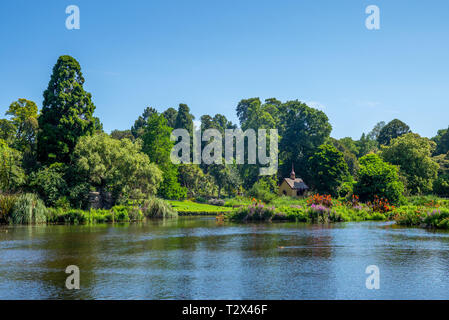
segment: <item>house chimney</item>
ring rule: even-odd
[[[295,180],[296,177],[295,176],[294,167],[292,162],[292,170],[290,174],[290,179]]]

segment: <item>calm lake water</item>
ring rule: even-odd
[[[374,222],[331,224],[327,226],[291,223],[247,224],[221,223],[208,216],[160,221],[151,221],[139,224],[109,224],[89,226],[0,226],[0,299],[449,299],[449,233],[398,227],[390,223]],[[65,288],[65,267],[76,264],[81,270],[81,290],[69,290]],[[369,290],[364,286],[367,276],[364,269],[369,265],[377,265],[380,270],[380,290]]]

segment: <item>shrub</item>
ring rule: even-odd
[[[162,199],[154,197],[152,197],[146,200],[145,200],[141,208],[142,212],[145,217],[154,218],[158,218],[177,217],[177,213],[167,202]]]
[[[17,200],[16,200],[12,209],[10,222],[14,224],[24,224],[41,223],[45,223],[46,221],[47,208],[45,206],[42,200],[41,200],[34,194],[23,194],[18,196]]]
[[[113,211],[114,221],[129,221],[129,207],[121,205],[117,205],[111,208],[112,213]]]
[[[259,199],[266,203],[270,203],[272,201],[276,198],[276,194],[273,192],[273,188],[270,182],[270,181],[265,180],[261,179],[262,180],[257,181],[248,192],[249,195],[254,198]]]
[[[250,205],[238,208],[237,210],[226,216],[232,220],[252,221],[257,220],[268,220],[266,221],[272,220],[276,213],[274,206],[270,207],[266,206],[262,203],[256,204],[258,203],[254,203]]]
[[[358,181],[354,186],[354,194],[359,195],[362,201],[373,201],[375,196],[388,199],[391,203],[396,204],[400,203],[403,199],[404,185],[399,179],[398,168],[384,161],[377,154],[368,154],[360,159],[360,169],[358,173]]]
[[[17,196],[15,195],[1,194],[0,197],[0,223],[5,222],[7,222],[12,212],[12,210],[17,199]]]
[[[445,197],[449,197],[449,176],[440,176],[434,181],[433,186],[433,190],[437,195]]]
[[[202,203],[207,203],[207,199],[203,196],[198,196],[195,198],[195,202]]]
[[[219,206],[223,206],[225,205],[225,201],[221,199],[209,199],[211,200],[207,201],[208,204],[213,205]]]

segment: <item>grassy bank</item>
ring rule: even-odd
[[[83,210],[68,208],[47,208],[42,201],[35,194],[22,194],[18,195],[0,195],[0,223],[15,224],[63,223],[70,224],[96,223],[140,221],[146,218],[162,218],[177,217],[177,212],[165,201],[158,198],[151,198],[144,200],[136,201],[131,205],[117,205],[108,210],[102,209]]]
[[[177,211],[178,215],[217,215],[222,213],[226,213],[232,211],[233,209],[232,207],[224,206],[220,206],[195,202],[186,200],[182,201],[168,200],[167,202],[171,205],[173,209]]]

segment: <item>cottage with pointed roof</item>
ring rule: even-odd
[[[297,178],[295,174],[293,164],[292,165],[292,170],[289,178],[284,178],[279,188],[278,194],[287,196],[300,197],[304,195],[305,193],[309,188],[304,182],[301,178]]]

